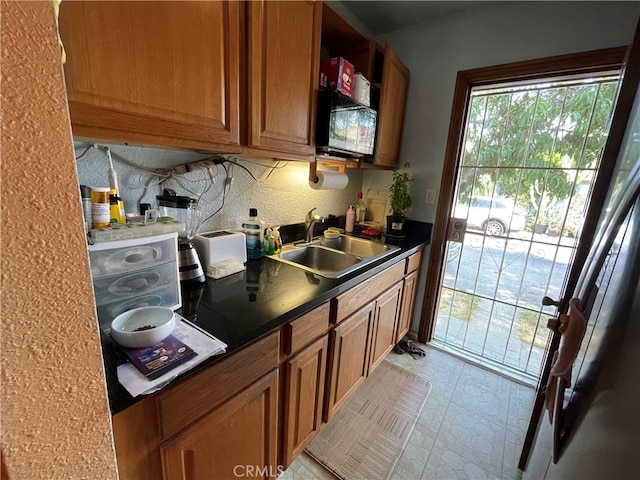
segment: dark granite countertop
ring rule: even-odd
[[[182,291],[182,308],[176,312],[228,345],[226,353],[207,360],[174,380],[171,384],[175,384],[195,372],[208,366],[280,326],[315,308],[328,300],[358,284],[419,250],[429,243],[431,234],[431,224],[409,221],[407,239],[395,242],[387,239],[386,243],[399,246],[400,250],[371,265],[362,272],[356,272],[338,279],[329,279],[310,274],[300,269],[274,260],[268,257],[247,262],[245,271],[217,280],[207,278],[206,283],[190,288],[184,287]],[[142,395],[134,398],[118,383],[115,367],[125,361],[123,355],[106,335],[102,335],[102,345],[111,413],[115,414],[143,399]]]

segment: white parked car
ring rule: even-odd
[[[525,226],[525,216],[526,212],[509,198],[473,197],[470,202],[470,206],[465,204],[458,204],[455,209],[454,214],[455,218],[467,218],[467,228],[474,229],[479,229],[483,231],[488,235],[500,236],[504,234],[508,231],[522,231]]]

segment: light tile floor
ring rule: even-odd
[[[391,480],[519,479],[521,475],[517,465],[534,397],[534,389],[515,382],[436,349],[419,344],[427,352],[425,357],[414,361],[408,354],[389,353],[387,360],[431,381],[433,387],[410,438],[391,476]],[[283,480],[322,480],[336,478],[303,452],[279,478]]]

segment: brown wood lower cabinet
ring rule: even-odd
[[[340,324],[330,333],[330,352],[328,390],[326,396],[324,417],[327,422],[348,399],[365,380],[368,374],[368,362],[370,347],[371,330],[375,308],[375,300],[361,308]]]
[[[403,288],[401,311],[399,317],[395,343],[398,343],[408,333],[410,328],[414,310],[415,297],[417,286],[418,272],[413,271],[405,277]]]
[[[225,358],[119,413],[113,417],[114,440],[120,478],[124,480],[178,480],[275,477],[295,459],[319,432],[324,421],[328,421],[355,392],[409,328],[413,309],[421,252],[418,252],[288,323]]]
[[[313,439],[320,429],[322,424],[322,408],[324,397],[328,343],[328,334],[324,336],[286,362],[286,376],[283,439],[284,447],[283,462],[285,469],[294,460]]]
[[[418,281],[423,253],[421,249],[406,259],[406,271],[404,279],[401,307],[399,315],[395,344],[399,343],[405,335],[409,332],[413,317]]]
[[[277,454],[278,428],[277,430],[278,374],[277,368],[252,385],[211,412],[160,447],[164,480],[229,479],[246,477],[255,478],[268,478],[278,476]]]
[[[373,323],[374,329],[371,345],[371,350],[369,374],[383,361],[385,357],[393,348],[396,343],[396,334],[399,310],[401,300],[403,281],[396,284],[380,296],[376,301],[375,318]]]

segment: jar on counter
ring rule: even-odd
[[[92,218],[92,228],[96,229],[101,228],[106,228],[110,226],[110,187],[92,187],[91,194],[91,200],[92,206],[91,210]]]

